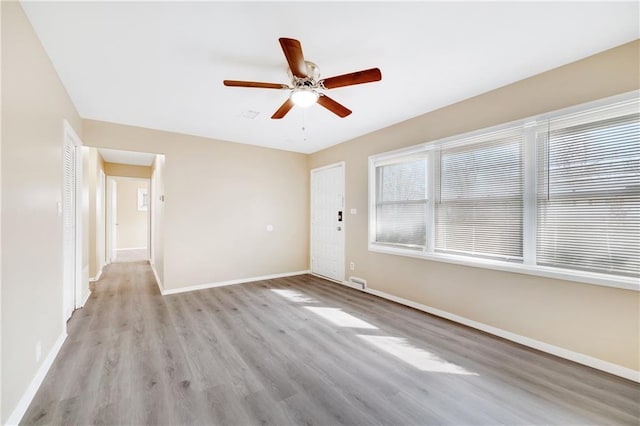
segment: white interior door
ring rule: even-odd
[[[75,298],[77,274],[76,262],[77,258],[76,247],[76,168],[76,146],[70,138],[65,138],[64,144],[63,183],[63,204],[62,208],[63,224],[63,295],[64,302],[63,305],[64,321],[68,320],[71,316],[75,306]]]
[[[344,235],[345,230],[344,223],[344,162],[311,171],[311,272],[316,274],[340,281],[344,281],[344,244],[345,240]]]

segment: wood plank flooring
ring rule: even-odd
[[[107,267],[85,307],[75,313],[69,324],[69,337],[23,419],[22,424],[107,424],[128,425],[159,424],[290,425],[399,425],[592,424],[639,425],[640,386],[634,383],[576,364],[308,275],[263,281],[161,297],[147,262],[115,263]]]

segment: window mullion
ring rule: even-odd
[[[435,249],[435,191],[436,179],[438,179],[437,173],[436,162],[439,161],[439,149],[432,149],[426,159],[427,163],[427,171],[426,176],[427,180],[426,191],[427,189],[426,224],[427,224],[426,229],[426,246],[425,251],[428,253],[433,253]]]
[[[531,123],[525,123],[524,134],[523,154],[524,166],[524,183],[523,236],[523,263],[526,265],[536,265],[536,245],[537,223],[537,206],[536,191],[537,169],[536,160],[537,156],[536,141],[536,133],[535,122]]]

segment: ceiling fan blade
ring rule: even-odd
[[[224,80],[223,83],[225,86],[238,87],[262,88],[271,89],[287,89],[289,88],[286,84],[270,83],[258,82],[244,81],[228,80]]]
[[[280,38],[279,40],[284,54],[287,60],[290,69],[293,75],[299,78],[304,78],[308,77],[306,64],[304,58],[300,42],[298,40],[286,38]]]
[[[287,99],[280,107],[272,116],[271,118],[274,119],[280,119],[282,118],[293,108],[294,104],[289,97]]]
[[[323,94],[318,97],[317,103],[342,118],[347,116],[353,112],[326,95]]]
[[[325,88],[329,89],[372,82],[376,81],[380,81],[382,77],[380,69],[375,68],[365,70],[346,74],[328,78],[321,81]]]

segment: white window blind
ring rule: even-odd
[[[435,250],[484,257],[518,260],[523,259],[523,128],[517,128],[503,131],[469,143],[445,144],[440,150],[439,170],[436,174],[435,203]]]
[[[640,269],[640,119],[638,111],[638,101],[634,100],[596,111],[554,119],[536,133],[538,151],[537,164],[537,263],[543,265],[638,277]]]
[[[369,249],[373,251],[490,268],[639,290],[640,264],[640,96],[637,91],[506,124],[369,157],[370,186]]]
[[[422,155],[422,158],[413,158],[401,159],[390,164],[376,166],[376,206],[375,241],[378,243],[400,245],[417,249],[425,248],[426,242],[426,161]]]

